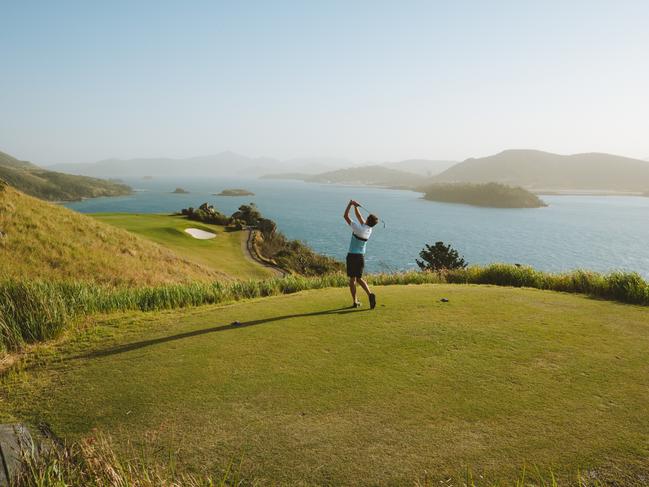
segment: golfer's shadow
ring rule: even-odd
[[[102,350],[95,351],[85,354],[77,355],[69,358],[68,360],[79,359],[85,359],[103,357],[127,352],[151,346],[212,333],[244,328],[288,319],[334,314],[338,315],[351,313],[355,313],[370,310],[366,308],[361,310],[347,307],[308,313],[300,313],[285,315],[250,321],[240,323],[236,322],[226,325],[220,325],[208,328],[147,340],[122,345]]]

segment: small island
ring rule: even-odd
[[[189,191],[186,190],[182,188],[178,187],[171,193],[176,194],[189,194]]]
[[[465,183],[438,183],[417,189],[424,193],[424,199],[434,201],[465,204],[476,206],[498,208],[538,208],[548,206],[538,196],[521,187],[513,187],[498,183],[473,184]]]
[[[231,196],[235,197],[240,196],[254,196],[254,193],[244,189],[224,189],[219,194],[215,193],[212,195],[217,196]]]

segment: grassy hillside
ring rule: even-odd
[[[468,182],[477,183],[496,182],[540,190],[588,190],[634,192],[645,192],[649,187],[649,164],[644,161],[607,154],[596,153],[578,154],[567,156],[532,150],[508,150],[495,155],[478,159],[471,158],[450,168],[433,179],[437,182]]]
[[[262,266],[246,257],[244,245],[247,232],[226,232],[222,226],[212,225],[188,220],[184,217],[178,216],[143,214],[93,214],[92,217],[100,221],[132,232],[172,250],[178,255],[189,261],[195,262],[214,271],[221,272],[233,277],[245,279],[261,279],[274,276],[272,270]],[[193,238],[184,231],[188,228],[196,228],[217,234],[216,238],[208,240],[200,240]]]
[[[465,183],[439,183],[418,188],[424,195],[425,200],[467,204],[476,206],[500,208],[537,208],[547,206],[538,196],[520,187],[513,187],[496,183],[477,184]]]
[[[215,472],[233,462],[240,478],[265,484],[411,485],[418,481],[431,486],[464,476],[468,466],[480,485],[482,477],[512,482],[526,465],[530,481],[536,482],[538,470],[549,481],[551,470],[560,482],[581,472],[591,481],[617,479],[621,485],[639,484],[648,473],[649,429],[647,358],[649,351],[649,309],[560,293],[484,286],[425,285],[378,287],[379,305],[375,311],[341,309],[349,300],[345,289],[320,290],[224,306],[214,306],[174,312],[112,316],[73,341],[41,354],[37,365],[3,377],[1,420],[46,421],[62,438],[73,439],[91,434],[94,428],[110,432],[121,449],[129,439],[137,444],[154,441],[162,463],[170,449],[177,452],[178,468]]]
[[[131,188],[126,185],[110,181],[81,176],[77,176],[45,170],[25,161],[20,161],[0,151],[0,177],[12,186],[25,193],[43,199],[53,201],[68,201],[101,196],[114,196],[127,194],[131,193]]]
[[[37,169],[37,166],[27,161],[19,160],[1,151],[0,152],[0,167],[7,167],[17,169]]]
[[[0,275],[20,278],[71,279],[90,280],[103,283],[130,283],[147,284],[173,282],[185,282],[196,279],[205,281],[225,277],[224,273],[202,266],[183,258],[171,251],[131,233],[97,221],[89,217],[26,195],[7,186],[0,190]]]

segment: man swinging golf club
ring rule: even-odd
[[[378,217],[371,213],[366,220],[362,217],[359,208],[361,205],[354,200],[350,200],[344,212],[344,218],[346,222],[352,228],[352,235],[349,249],[346,260],[347,275],[350,278],[349,285],[353,301],[353,308],[359,307],[361,303],[356,298],[356,284],[358,283],[368,295],[371,310],[376,307],[376,298],[375,294],[371,292],[366,282],[362,277],[364,268],[364,255],[366,251],[366,244],[372,234],[372,228],[378,223]],[[353,205],[356,218],[358,222],[353,221],[349,215],[350,210]]]

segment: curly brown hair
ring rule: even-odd
[[[375,226],[378,222],[379,220],[377,216],[373,214],[371,214],[367,217],[366,222],[366,224],[371,227]]]

